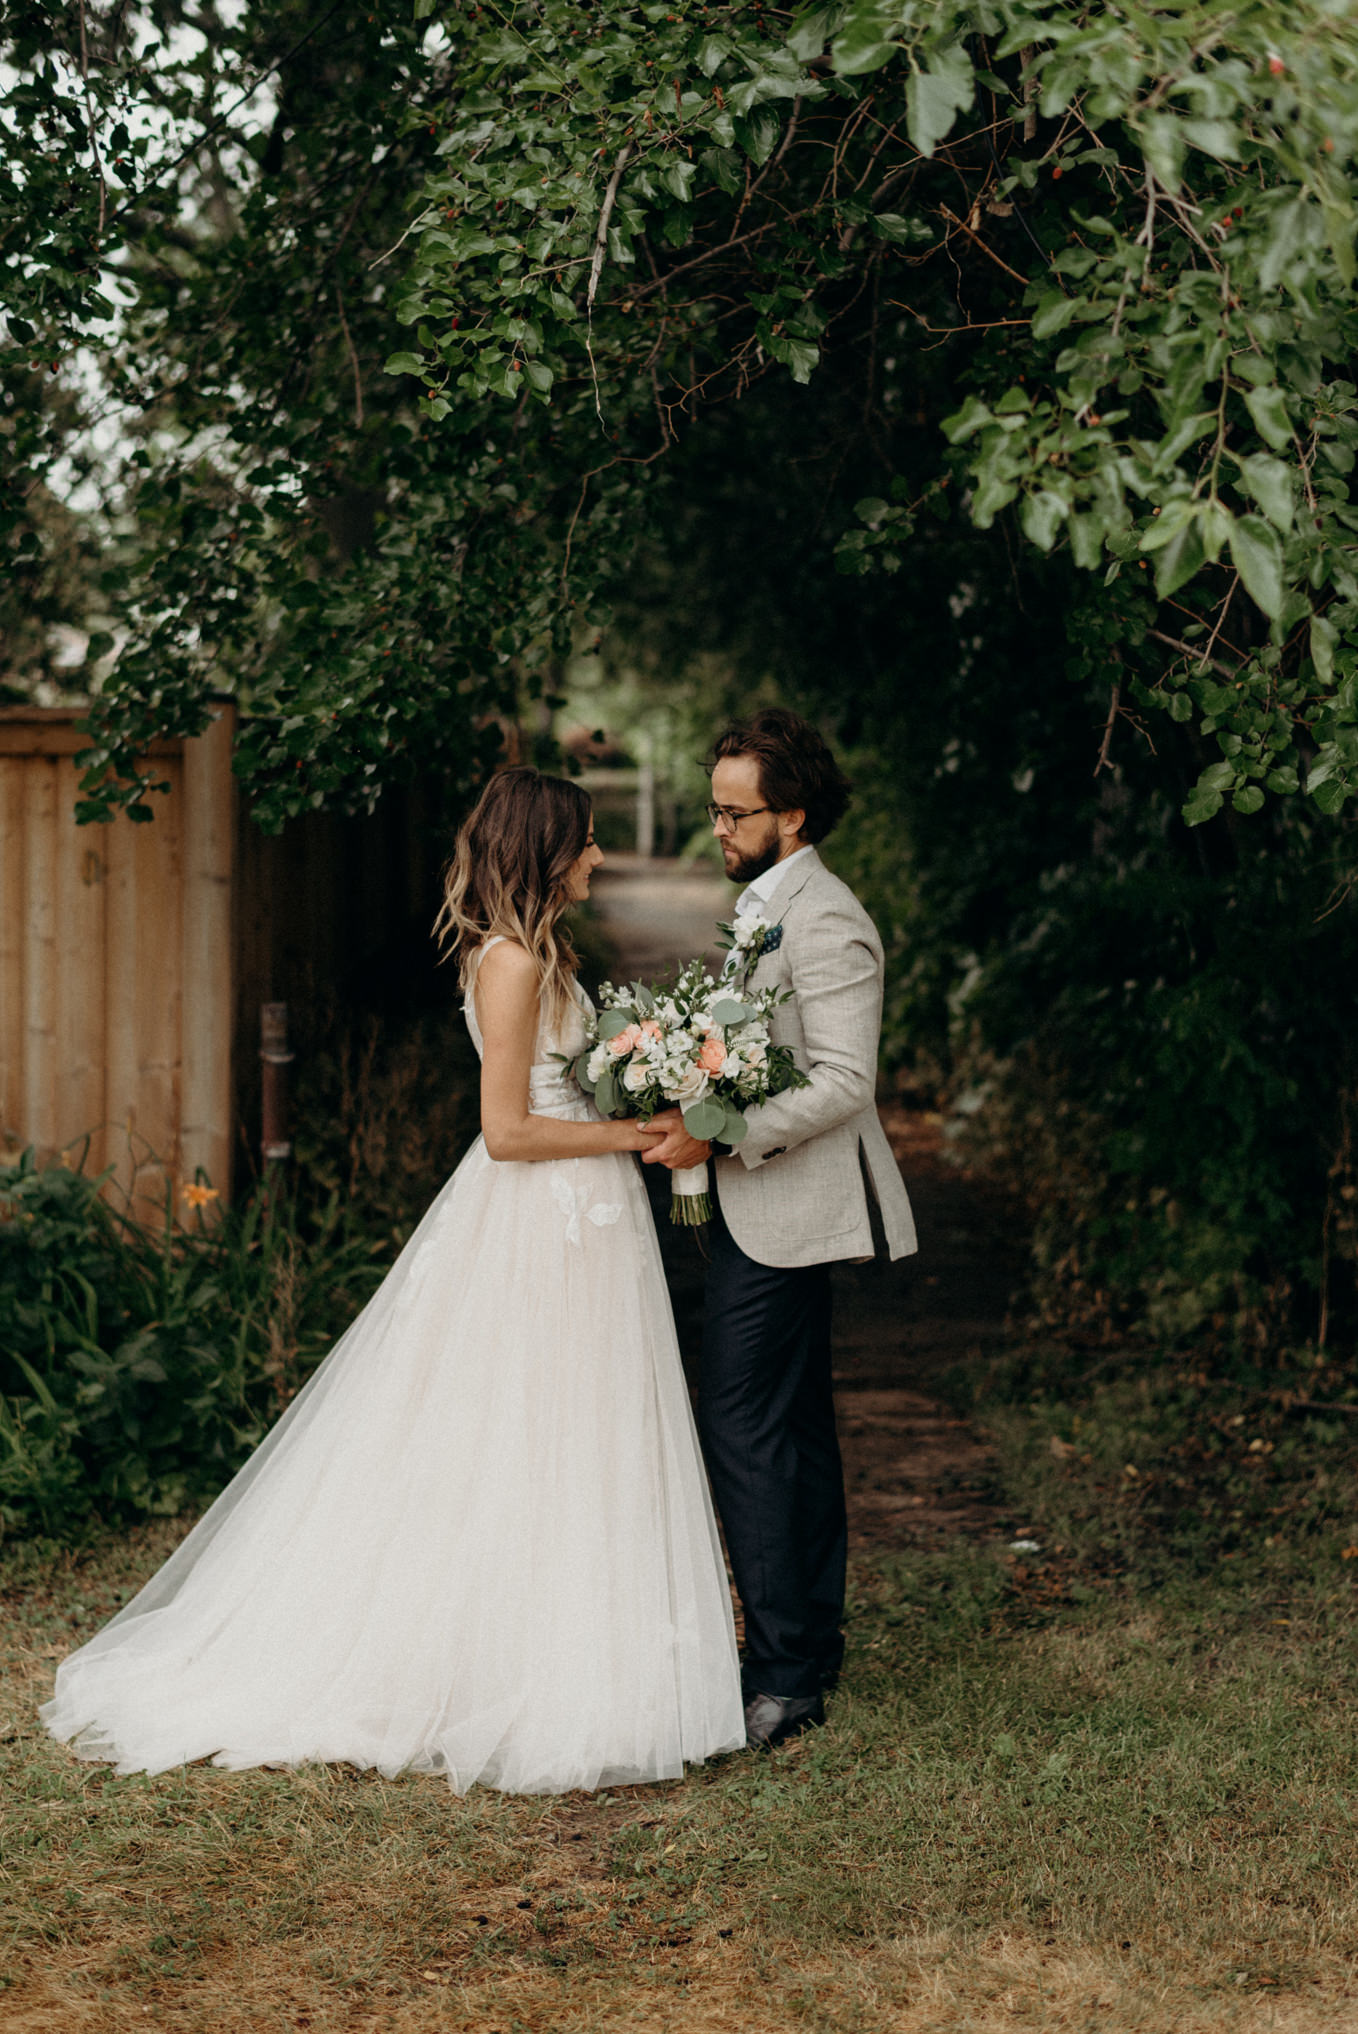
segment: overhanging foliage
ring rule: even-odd
[[[262,0],[231,22],[200,10],[16,9],[8,35],[27,78],[13,104],[2,228],[11,340],[4,366],[21,587],[42,581],[51,547],[34,504],[64,459],[101,465],[76,406],[92,373],[120,408],[119,543],[105,597],[122,647],[95,712],[97,812],[143,791],[134,759],[147,734],[199,723],[210,687],[231,683],[258,716],[241,760],[267,815],[364,798],[415,755],[479,765],[478,730],[526,684],[551,684],[553,661],[646,520],[648,472],[706,404],[745,395],[771,372],[806,380],[836,345],[868,344],[880,392],[908,403],[923,348],[949,348],[954,399],[937,415],[939,466],[979,524],[1015,514],[1024,539],[1101,577],[1146,583],[1107,671],[1110,707],[1157,705],[1201,728],[1217,747],[1184,808],[1192,822],[1302,788],[1323,812],[1341,807],[1357,766],[1358,587],[1348,480],[1354,457],[1353,158],[1358,131],[1358,25],[1340,4],[1070,6],[1050,0],[867,0],[793,15],[761,6],[455,5],[313,13]],[[920,504],[913,483],[864,500],[839,556],[852,573],[898,562]]]

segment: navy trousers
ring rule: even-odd
[[[831,1383],[831,1284],[828,1264],[779,1270],[747,1258],[732,1239],[714,1196],[697,1422],[745,1620],[746,1645],[743,1676],[747,1694],[814,1695],[836,1678],[842,1656],[846,1547],[845,1499]]]

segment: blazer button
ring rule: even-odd
[[[772,1149],[762,1154],[763,1161],[767,1161],[785,1153],[786,1147],[779,1146]]]

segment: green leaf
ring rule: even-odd
[[[1292,444],[1292,427],[1283,391],[1275,385],[1250,388],[1244,392],[1245,404],[1256,427],[1266,442],[1277,450],[1285,449]]]
[[[1068,533],[1072,556],[1077,567],[1082,570],[1094,570],[1101,560],[1105,525],[1103,515],[1095,510],[1091,513],[1071,516],[1068,523]]]
[[[1336,628],[1326,617],[1317,614],[1312,616],[1309,634],[1309,646],[1317,677],[1324,686],[1329,687],[1334,683],[1333,655],[1338,639]]]
[[[1251,815],[1261,809],[1265,801],[1264,791],[1256,784],[1248,784],[1241,787],[1235,794],[1232,801],[1235,810],[1245,816]]]
[[[967,397],[960,410],[943,419],[941,427],[945,438],[952,444],[963,443],[992,420],[991,410],[980,398],[973,394]]]
[[[849,77],[864,74],[880,68],[901,51],[899,43],[882,37],[880,33],[859,28],[851,30],[835,40],[832,56],[835,71],[841,76]]]
[[[1043,489],[1025,496],[1019,512],[1020,523],[1025,535],[1043,551],[1050,551],[1054,543],[1061,523],[1067,512],[1067,504],[1055,492]]]
[[[736,122],[735,137],[742,150],[758,167],[766,162],[777,144],[782,130],[782,123],[777,113],[768,106],[759,106],[752,113]]]
[[[1205,153],[1224,160],[1238,160],[1240,153],[1237,131],[1227,121],[1207,118],[1187,118],[1180,123],[1180,131],[1189,145]]]
[[[601,1114],[607,1117],[615,1115],[619,1110],[620,1098],[617,1080],[611,1067],[605,1067],[598,1077],[594,1090],[594,1101]]]
[[[886,212],[873,214],[869,222],[873,230],[879,237],[897,245],[910,245],[932,240],[935,234],[922,220],[909,220],[897,213]]]
[[[1285,463],[1266,454],[1261,453],[1238,458],[1241,478],[1245,487],[1275,528],[1285,534],[1291,527],[1294,505],[1292,469]]]
[[[637,1012],[626,1008],[614,1008],[601,1014],[596,1025],[598,1038],[602,1042],[607,1042],[620,1035],[637,1021]]]
[[[748,1125],[742,1112],[731,1103],[726,1106],[725,1125],[719,1135],[721,1140],[734,1149],[743,1142],[748,1132]]]
[[[807,64],[822,54],[830,37],[833,14],[830,9],[818,8],[803,12],[795,22],[787,40],[787,46],[800,63]]]
[[[1140,136],[1143,152],[1151,170],[1168,191],[1176,193],[1181,183],[1184,151],[1184,123],[1173,114],[1157,114],[1144,119]]]
[[[1345,288],[1352,288],[1355,278],[1355,264],[1354,245],[1355,221],[1351,204],[1339,199],[1331,198],[1322,202],[1322,210],[1326,239]]]
[[[931,69],[913,68],[907,83],[907,129],[911,140],[922,155],[929,157],[951,128],[957,114],[971,105],[974,94],[974,72],[964,47],[959,44],[935,54]]]
[[[1206,557],[1199,524],[1196,517],[1183,526],[1159,552],[1156,563],[1155,584],[1158,597],[1166,598],[1187,582],[1201,569]]]
[[[748,1006],[734,998],[727,997],[720,1000],[712,1008],[710,1013],[714,1022],[724,1028],[735,1027],[748,1021],[754,1013]]]
[[[1043,293],[1033,314],[1031,331],[1033,338],[1039,340],[1050,337],[1061,331],[1070,322],[1079,306],[1080,300],[1056,290]]]
[[[720,1136],[726,1120],[726,1110],[721,1102],[711,1098],[706,1098],[683,1112],[683,1122],[690,1135],[699,1140],[709,1140]]]
[[[384,372],[393,375],[402,374],[423,375],[427,364],[420,356],[408,351],[399,351],[389,356],[385,363]]]
[[[1269,524],[1258,516],[1244,516],[1234,523],[1230,539],[1231,558],[1250,596],[1265,614],[1272,618],[1280,614],[1283,603],[1282,571],[1283,567],[1282,550],[1277,534]]]
[[[982,472],[971,505],[972,520],[978,529],[986,529],[992,525],[996,515],[1015,498],[1018,492],[1017,484],[993,469]]]
[[[1183,819],[1190,828],[1200,825],[1220,812],[1223,802],[1221,793],[1194,789],[1181,809]]]

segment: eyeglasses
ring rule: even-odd
[[[776,812],[776,808],[764,807],[742,810],[723,806],[713,803],[708,803],[705,809],[714,828],[722,820],[733,831],[747,818],[761,814]]]

